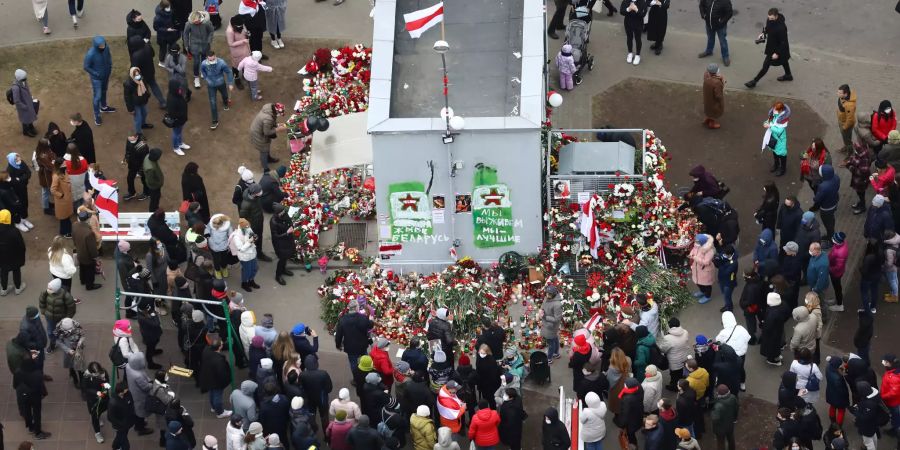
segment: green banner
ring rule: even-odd
[[[409,242],[419,240],[432,234],[432,219],[431,204],[425,192],[425,187],[422,182],[411,182],[389,184],[389,201],[391,216],[391,233],[393,242]]]
[[[497,170],[489,167],[481,167],[475,172],[472,200],[472,210],[474,225],[474,245],[479,248],[488,248],[514,245],[518,238],[514,233],[514,223],[509,189],[507,185],[498,183]]]

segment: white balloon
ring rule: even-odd
[[[451,129],[456,130],[462,130],[465,126],[465,119],[460,116],[452,116],[450,119],[449,124]]]
[[[548,102],[551,106],[555,108],[560,106],[563,102],[563,98],[559,93],[555,92],[548,96]]]

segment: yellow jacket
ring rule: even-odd
[[[840,128],[843,130],[853,129],[856,121],[856,109],[857,97],[855,92],[851,91],[850,98],[846,100],[842,98],[839,100],[839,104],[843,106],[844,111],[842,112],[839,107],[837,110],[837,117]]]
[[[414,448],[414,450],[432,450],[434,445],[436,442],[436,435],[433,420],[429,417],[423,417],[413,414],[410,420],[410,430]]]
[[[701,367],[688,374],[686,378],[691,388],[696,392],[697,400],[701,399],[706,393],[710,380],[709,374],[706,369]]]

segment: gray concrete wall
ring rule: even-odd
[[[385,261],[385,265],[399,269],[420,271],[438,269],[450,262],[450,249],[455,239],[459,239],[461,244],[457,249],[458,257],[469,256],[479,261],[495,262],[501,253],[512,250],[522,253],[534,253],[542,243],[541,204],[533,199],[540,199],[540,143],[539,130],[493,131],[478,130],[461,133],[451,145],[442,144],[440,133],[373,134],[376,189],[379,215],[376,223],[380,227],[379,242],[390,242],[382,234],[391,223],[389,202],[389,184],[417,181],[428,187],[431,172],[427,165],[429,159],[434,165],[434,178],[428,200],[430,206],[434,195],[443,195],[445,199],[444,224],[432,222],[432,234],[419,242],[404,242],[401,254]],[[477,248],[473,241],[473,213],[455,213],[455,195],[460,194],[471,194],[474,188],[475,167],[478,162],[497,169],[498,182],[508,186],[514,225],[513,230],[518,242],[512,245],[490,248]],[[463,167],[450,177],[451,161],[463,161]]]

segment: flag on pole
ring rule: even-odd
[[[118,201],[118,194],[115,181],[111,180],[102,180],[97,177],[92,169],[88,171],[90,185],[97,191],[98,195],[94,202],[99,211],[99,215],[103,218],[105,222],[111,224],[118,233],[118,218],[119,214]]]
[[[425,9],[406,14],[404,14],[404,18],[406,25],[406,29],[412,38],[418,38],[426,31],[432,27],[443,21],[443,1],[433,6]]]

